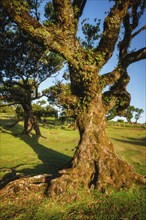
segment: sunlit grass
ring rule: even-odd
[[[2,213],[1,211],[0,219],[4,220],[8,219],[21,220],[77,220],[118,220],[123,218],[130,220],[144,220],[146,216],[146,212],[145,189],[139,188],[133,188],[132,190],[116,192],[114,190],[110,195],[105,195],[95,192],[88,195],[81,191],[81,197],[78,201],[67,204],[56,203],[48,198],[41,200],[37,200],[31,197],[23,201],[18,199],[14,201],[7,199],[1,204]],[[22,130],[22,122],[12,128],[5,127],[11,123],[13,120],[3,116],[1,126],[2,124],[0,157],[1,178],[12,174],[14,170],[19,176],[31,176],[46,173],[55,173],[59,168],[64,166],[64,164],[68,163],[73,155],[79,140],[79,135],[77,130],[72,130],[65,126],[61,127],[60,125],[54,126],[53,128],[41,123],[41,129],[42,135],[47,138],[40,137],[40,139],[32,133],[30,137],[21,134]],[[146,136],[146,131],[144,128],[132,127],[117,127],[111,126],[107,128],[107,132],[115,147],[116,152],[122,159],[126,160],[133,165],[137,172],[141,174],[146,174],[146,152],[145,154],[146,144],[145,140]]]
[[[146,189],[134,188],[133,189],[126,191],[123,190],[119,192],[114,191],[107,195],[96,192],[91,193],[88,195],[81,190],[81,197],[77,201],[65,204],[56,202],[48,198],[44,198],[43,200],[37,201],[33,198],[29,198],[24,201],[20,200],[10,201],[8,199],[3,202],[1,206],[2,211],[0,217],[0,219],[5,220],[9,219],[18,220],[63,220],[118,220],[122,219],[129,220],[145,220],[146,206],[146,199],[145,195]]]
[[[78,131],[71,131],[67,129],[62,129],[59,127],[51,129],[47,128],[41,127],[41,132],[45,138],[41,137],[39,138],[32,133],[30,137],[25,135],[21,135],[22,129],[22,123],[20,123],[14,127],[10,128],[5,128],[7,127],[2,126],[1,140],[1,165],[0,163],[1,170],[0,177],[10,172],[10,169],[14,169],[23,175],[35,175],[45,173],[55,172],[58,168],[63,166],[65,164],[70,161],[76,146],[78,142]],[[5,124],[11,123],[7,120],[2,122]]]
[[[71,157],[72,157],[78,143],[79,137],[78,131],[69,129],[67,127],[55,126],[51,128],[46,124],[41,124],[41,129],[42,135],[47,138],[42,137],[38,138],[32,133],[30,137],[25,136],[21,134],[23,127],[22,123],[20,123],[14,127],[8,128],[2,125],[7,125],[11,124],[10,116],[3,117],[2,123],[1,144],[1,149],[0,153],[1,157],[1,163],[0,165],[1,169],[0,178],[7,173],[9,173],[11,168],[15,169],[18,172],[23,175],[34,175],[36,174],[53,172],[54,171],[65,164],[70,161]],[[134,166],[137,172],[144,174],[146,173],[146,162],[145,164],[146,155],[145,146],[146,130],[142,128],[130,127],[116,127],[112,126],[107,128],[107,132],[109,136],[114,144],[116,152],[122,159],[126,160]]]

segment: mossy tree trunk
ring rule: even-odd
[[[28,106],[28,105],[22,108],[24,108],[24,128],[22,134],[24,134],[29,135],[32,130],[34,129],[36,135],[42,136],[41,135],[40,129],[37,123],[36,118],[33,113],[31,106]]]
[[[75,199],[78,194],[78,189],[85,189],[88,193],[90,190],[97,189],[102,192],[105,192],[112,188],[117,189],[123,188],[127,188],[131,187],[135,183],[144,183],[145,179],[138,174],[136,174],[133,168],[127,162],[120,159],[114,150],[114,146],[106,134],[105,130],[106,128],[106,121],[105,114],[106,116],[107,107],[103,101],[103,96],[100,87],[96,85],[96,81],[95,77],[90,77],[94,80],[91,82],[92,86],[92,90],[89,85],[84,90],[83,95],[88,93],[91,101],[86,102],[84,97],[80,98],[79,106],[77,112],[77,118],[76,118],[80,136],[80,138],[78,146],[72,160],[71,167],[67,169],[60,171],[61,176],[56,179],[52,180],[49,190],[49,194],[53,197],[56,197],[62,199],[67,199],[70,192],[71,199]],[[80,87],[84,86],[83,82]]]

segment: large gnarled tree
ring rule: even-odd
[[[86,4],[86,0],[53,0],[52,4],[53,14],[49,3],[46,11],[48,20],[43,24],[39,22],[30,15],[27,9],[27,1],[13,0],[2,0],[2,6],[16,23],[35,41],[44,45],[48,49],[61,55],[68,61],[70,75],[72,96],[72,105],[77,106],[76,113],[76,118],[80,135],[80,140],[76,151],[73,157],[71,168],[61,171],[61,176],[51,181],[49,191],[52,196],[58,195],[63,197],[67,191],[72,192],[76,195],[76,191],[81,187],[89,190],[95,188],[103,192],[112,187],[117,189],[130,187],[134,183],[145,183],[145,178],[134,172],[133,168],[126,162],[121,160],[115,153],[113,145],[107,136],[105,131],[106,123],[105,116],[109,110],[115,106],[119,115],[122,115],[124,109],[128,107],[130,100],[130,94],[126,91],[126,87],[129,81],[129,77],[127,71],[128,66],[133,63],[146,58],[146,48],[142,48],[136,51],[129,52],[129,47],[132,40],[146,28],[146,26],[138,28],[140,18],[144,9],[144,0],[115,0],[113,6],[104,21],[102,34],[98,45],[93,49],[85,49],[77,39],[78,23]],[[119,50],[119,60],[115,69],[108,73],[102,75],[98,74],[102,67],[106,64],[113,54],[120,32],[122,23],[124,28],[124,33],[122,38],[118,44]],[[110,90],[105,92],[102,90],[110,84]],[[100,6],[97,0],[97,7],[101,7]]]

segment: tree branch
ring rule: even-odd
[[[34,41],[41,44],[51,51],[59,53],[66,59],[70,61],[72,58],[74,54],[73,48],[75,43],[76,25],[74,21],[74,14],[72,5],[70,1],[71,0],[54,0],[54,4],[59,4],[64,3],[65,5],[65,9],[63,9],[60,5],[60,11],[58,15],[58,19],[62,19],[65,13],[65,17],[63,21],[64,23],[65,21],[65,25],[60,25],[56,22],[49,24],[51,25],[44,26],[32,17],[31,16],[28,12],[26,5],[26,1],[6,0],[8,1],[2,0],[1,1],[1,2],[3,9],[7,12],[14,22],[16,22],[20,27],[23,30],[30,36],[32,37]],[[70,47],[67,46],[70,45]],[[68,24],[66,23],[69,22]]]
[[[47,45],[50,45],[50,48],[53,44],[53,33],[52,28],[48,26],[46,27],[42,25],[30,15],[27,9],[26,2],[24,1],[22,2],[13,0],[9,0],[5,1],[6,0],[1,0],[1,4],[3,9],[4,10],[9,14],[10,18],[16,22],[21,28],[38,42],[44,45],[46,43],[44,43],[47,39]]]
[[[109,85],[111,85],[115,83],[121,76],[123,73],[123,71],[119,66],[117,67],[111,72],[104,74],[99,77],[99,82],[102,87],[103,88]]]
[[[132,39],[144,30],[146,29],[146,25],[145,25],[142,27],[137,31],[133,34],[132,33],[132,37],[131,35]]]
[[[87,1],[88,0],[74,0],[72,4],[74,9],[75,18],[78,20],[81,16],[82,14]]]
[[[143,59],[146,59],[146,47],[141,49],[140,50],[129,53],[129,54],[124,58],[123,63],[127,64],[125,65],[128,66],[133,63]]]
[[[60,23],[60,25],[63,25],[62,28],[67,28],[72,29],[73,32],[75,32],[75,28],[76,30],[73,20],[74,22],[74,13],[72,5],[70,0],[53,0],[53,5],[55,13],[55,16],[58,23]]]
[[[115,5],[114,5],[109,14],[105,19],[104,24],[104,28],[101,39],[99,45],[96,50],[97,54],[97,62],[98,60],[98,56],[100,56],[100,65],[103,66],[109,59],[112,55],[114,51],[115,45],[117,41],[119,34],[121,23],[127,12],[130,2],[130,0],[128,1],[122,1],[122,3],[121,3],[118,1],[116,1]],[[101,56],[102,53],[102,58]]]
[[[132,31],[132,27],[130,23],[130,16],[128,12],[123,20],[123,23],[125,31],[124,36],[121,42],[120,41],[118,46],[119,48],[119,59],[121,59],[125,56],[127,55],[129,46],[130,46],[130,43],[132,39],[131,36]]]
[[[40,95],[37,94],[37,96],[31,98],[32,102],[33,101],[37,99],[39,99],[45,96],[44,94]]]
[[[126,91],[126,87],[129,82],[130,78],[127,73],[127,71],[123,69],[122,72],[123,72],[119,79],[110,87],[109,91],[104,92],[102,95],[103,102],[105,106],[105,110],[108,112],[112,107],[116,105],[116,107],[117,115],[122,116],[124,115],[125,111],[125,109],[129,106],[131,98],[130,94]]]
[[[134,52],[129,53],[128,50],[129,46],[130,48],[130,44],[132,40],[132,39],[145,29],[146,29],[146,25],[140,28],[139,30],[132,34],[132,33],[138,25],[139,21],[144,9],[141,8],[141,10],[139,13],[139,6],[140,2],[143,2],[140,0],[131,5],[131,14],[129,10],[123,20],[123,23],[125,31],[123,39],[119,43],[118,48],[119,46],[119,61],[120,65],[126,68],[132,63],[146,58],[145,52],[145,48],[143,48],[135,52]]]

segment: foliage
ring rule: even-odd
[[[141,115],[144,111],[143,109],[140,109],[133,106],[129,106],[125,111],[124,117],[126,118],[128,123],[131,123],[131,120],[135,118],[136,120],[136,124]],[[110,120],[117,116],[117,108],[115,107],[109,111],[106,117],[108,121],[109,120]]]
[[[34,104],[33,104],[32,108],[33,108],[34,115],[36,116],[38,120],[41,120],[41,117],[45,117],[43,118],[50,117],[57,117],[58,115],[58,111],[54,108],[49,105],[44,106],[40,105],[44,102],[38,102]]]
[[[126,90],[126,87],[129,81],[129,77],[127,71],[128,66],[134,62],[145,59],[145,47],[136,51],[128,51],[132,40],[145,29],[145,25],[137,31],[140,19],[144,12],[144,0],[134,3],[129,0],[128,3],[123,5],[123,2],[118,2],[114,1],[114,6],[112,7],[107,15],[103,24],[103,31],[100,35],[99,32],[100,20],[95,19],[95,25],[87,22],[88,19],[83,20],[82,24],[82,28],[85,39],[83,48],[82,49],[81,44],[76,37],[79,19],[83,12],[86,2],[85,0],[80,2],[75,0],[69,3],[59,3],[55,1],[47,3],[45,7],[45,21],[41,23],[39,19],[38,7],[41,3],[41,1],[26,1],[20,6],[19,1],[17,5],[14,0],[13,1],[12,7],[8,7],[11,2],[2,2],[2,6],[13,19],[23,30],[31,36],[38,45],[45,47],[47,55],[49,50],[61,55],[68,62],[70,74],[72,95],[75,95],[78,99],[76,104],[81,104],[86,106],[95,98],[94,94],[98,91],[101,93],[105,86],[110,85],[110,91],[102,93],[102,101],[106,107],[107,112],[116,105],[117,107],[117,113],[120,115],[124,114],[124,110],[128,107],[130,100],[130,96]],[[110,58],[114,52],[114,48],[117,43],[119,51],[118,58],[118,63],[115,69],[109,73],[102,75],[104,76],[99,77],[99,71]],[[120,40],[118,37],[120,32],[121,24],[123,24],[124,31],[122,34]],[[25,13],[29,16],[35,19],[25,19]],[[24,14],[20,20],[20,14]],[[71,16],[67,16],[68,12]],[[93,91],[93,86],[94,88],[96,91]],[[98,86],[95,88],[95,84]]]
[[[131,122],[132,117],[133,119],[133,114],[135,111],[136,110],[134,106],[129,106],[127,109],[126,114],[126,118],[128,122]]]
[[[22,105],[17,105],[15,111],[16,115],[18,119],[21,118],[25,117],[24,116],[24,111],[22,107],[20,106]]]
[[[1,51],[0,49],[1,56],[1,61],[0,70],[2,83],[1,86],[1,95],[2,99],[7,101],[13,104],[15,103],[20,104],[23,106],[27,101],[30,102],[41,97],[41,95],[38,91],[39,85],[45,80],[62,67],[62,61],[59,57],[52,53],[47,56],[45,54],[45,60],[46,64],[44,64],[44,47],[31,42],[26,36],[24,36],[17,26],[15,31],[11,31],[12,27],[11,24],[7,32],[7,26],[4,26],[4,31],[1,31],[1,35],[3,40],[1,44]]]
[[[136,108],[135,111],[136,112],[135,117],[135,123],[136,121],[136,124],[139,119],[141,115],[144,111],[143,109]]]
[[[71,94],[71,87],[70,83],[66,83],[66,84],[59,82],[56,85],[52,86],[47,89],[43,90],[43,94],[48,98],[48,102],[52,105],[56,105],[57,107],[61,109],[61,114],[68,117],[75,117],[76,107],[75,105],[74,107],[74,98]]]
[[[10,18],[2,11],[0,11],[1,24],[0,34],[1,38],[0,47],[0,72],[1,76],[0,91],[0,96],[3,101],[7,105],[11,105],[18,104],[22,107],[24,114],[24,127],[25,133],[30,131],[32,129],[28,129],[29,125],[29,118],[33,118],[32,105],[32,101],[38,99],[43,96],[39,91],[40,84],[57,71],[62,68],[62,64],[63,60],[60,56],[53,53],[46,52],[46,50],[44,46],[31,41],[16,24],[12,22]],[[34,1],[29,1],[29,9],[33,15],[34,10],[36,11],[38,6],[34,5]],[[17,113],[20,113],[20,107],[16,108]],[[37,13],[36,17],[39,15]],[[34,128],[37,126],[33,126]],[[56,112],[53,113],[56,114]]]
[[[15,108],[14,110],[13,106],[5,106],[5,103],[1,101],[0,102],[0,107],[1,105],[0,109],[0,113],[6,113],[11,115],[14,114]]]
[[[88,49],[93,49],[97,40],[100,38],[100,33],[99,35],[100,29],[100,24],[101,20],[99,18],[98,22],[97,19],[94,19],[94,23],[95,23],[94,25],[87,22],[90,19],[84,19],[81,23],[82,31],[84,35],[85,39],[86,40],[83,40],[79,38],[83,46],[84,47]]]

